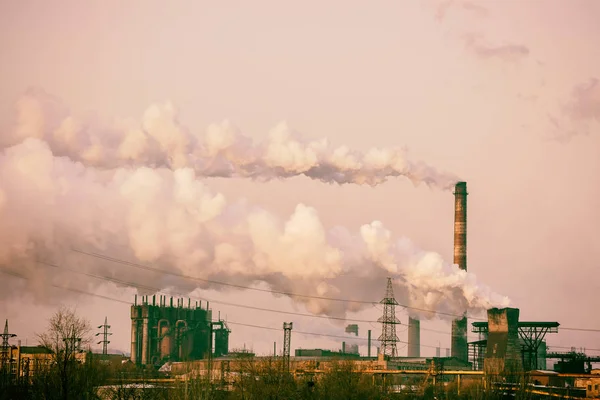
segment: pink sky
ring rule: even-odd
[[[600,252],[600,84],[590,85],[593,78],[600,79],[600,3],[594,0],[408,2],[404,1],[253,2],[157,1],[21,1],[0,1],[0,128],[10,129],[14,102],[29,86],[39,86],[78,111],[92,111],[104,117],[139,117],[150,103],[171,100],[180,109],[182,122],[192,130],[203,131],[208,124],[228,118],[257,141],[282,119],[309,138],[327,137],[333,143],[363,150],[373,146],[407,146],[415,157],[467,180],[469,191],[469,271],[521,309],[521,320],[557,320],[562,326],[600,329],[596,301]],[[396,235],[406,235],[424,249],[435,251],[452,261],[453,197],[449,193],[411,185],[408,180],[394,179],[376,188],[328,185],[302,178],[267,183],[210,179],[209,186],[232,199],[244,197],[286,218],[300,201],[316,208],[327,226],[343,225],[355,231],[362,224],[381,219]],[[31,342],[55,308],[37,305],[26,299],[0,300],[0,319],[9,318],[12,331]],[[128,349],[130,336],[129,313],[126,305],[81,297],[77,306],[98,326],[107,314],[113,327],[115,348]],[[233,327],[232,346],[253,346],[259,353],[271,350],[273,340],[280,344],[283,333]],[[277,327],[292,317],[213,305],[231,320]],[[565,331],[548,339],[549,345],[600,348],[600,333]],[[290,301],[245,293],[208,293],[209,297],[292,310]],[[421,326],[449,331],[446,335],[422,331],[422,344],[450,346],[449,324],[443,321],[423,322]],[[344,331],[324,321],[293,318],[306,331]],[[295,335],[292,347],[340,347],[334,342]],[[129,300],[131,295],[105,287],[101,293]],[[361,318],[377,319],[381,311],[373,309],[360,313]],[[381,327],[362,324],[361,337],[371,328],[378,337]],[[383,295],[384,281],[380,292],[364,295],[375,299]],[[434,355],[435,349],[423,347],[422,355]],[[406,323],[406,313],[397,314]]]

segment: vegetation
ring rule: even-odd
[[[101,356],[81,351],[90,341],[90,325],[88,321],[78,316],[74,310],[63,308],[50,318],[47,330],[38,335],[40,343],[44,348],[49,349],[28,373],[14,375],[4,367],[0,374],[0,400],[11,399],[52,399],[161,400],[165,399],[182,400],[288,400],[321,399],[325,400],[394,399],[474,399],[478,400],[501,399],[503,390],[494,390],[494,382],[514,382],[514,399],[529,399],[532,395],[526,389],[526,382],[519,372],[506,373],[484,383],[478,380],[464,380],[460,388],[447,376],[440,376],[435,380],[428,376],[388,376],[365,374],[358,368],[358,364],[350,360],[341,360],[329,364],[327,370],[317,373],[313,370],[297,371],[295,375],[287,373],[281,358],[267,358],[241,357],[232,361],[231,370],[228,363],[220,364],[209,371],[194,367],[169,376],[152,369],[139,368],[129,363],[116,362],[111,365]]]

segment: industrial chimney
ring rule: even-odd
[[[458,182],[455,186],[455,209],[454,232],[454,257],[453,261],[461,270],[467,270],[467,191],[466,182]],[[466,361],[468,360],[467,333],[467,321],[466,317],[452,321],[451,356]]]
[[[415,318],[415,319],[409,317],[408,332],[408,344],[407,357],[420,357],[420,320]]]

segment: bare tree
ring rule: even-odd
[[[53,351],[54,354],[59,355],[64,359],[68,359],[75,356],[82,349],[91,342],[91,326],[88,320],[77,315],[75,309],[70,308],[63,306],[49,319],[49,324],[46,331],[37,335],[39,341],[41,345]]]
[[[94,369],[91,354],[87,354],[83,351],[91,341],[91,326],[88,320],[77,315],[75,309],[62,306],[49,320],[49,324],[46,331],[37,335],[41,346],[45,347],[52,351],[53,358],[44,375],[41,383],[45,397],[66,399],[73,398],[84,398],[89,392],[93,391],[94,382],[98,374]]]

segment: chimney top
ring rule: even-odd
[[[466,182],[462,181],[455,183],[455,190],[454,194],[468,194],[467,191]]]

